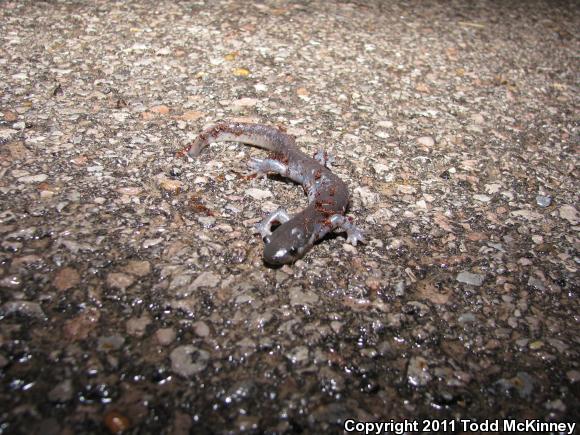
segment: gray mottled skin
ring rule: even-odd
[[[272,151],[268,159],[253,159],[249,165],[256,173],[265,174],[269,172],[277,173],[302,185],[309,199],[309,206],[291,218],[281,208],[257,226],[264,239],[264,261],[272,265],[278,265],[290,263],[301,257],[312,247],[314,243],[336,228],[347,231],[347,241],[354,245],[363,239],[363,235],[344,215],[349,202],[349,194],[346,184],[318,161],[305,155],[296,147],[294,138],[275,128],[257,124],[235,123],[220,123],[199,134],[187,153],[194,158],[211,142],[239,142]],[[315,157],[326,164],[325,154],[320,151]],[[275,223],[282,224],[272,232],[271,227]]]

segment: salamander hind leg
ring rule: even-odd
[[[263,159],[253,158],[248,162],[248,166],[252,171],[252,173],[263,176],[265,176],[269,173],[274,173],[278,174],[282,176],[287,176],[288,172],[288,166],[277,160],[271,159]]]
[[[347,242],[355,246],[356,246],[358,242],[365,243],[364,235],[362,231],[353,224],[349,218],[339,214],[337,214],[330,217],[331,223],[337,228],[339,228],[347,232]]]
[[[329,154],[325,151],[321,149],[320,149],[314,154],[313,158],[321,165],[324,166],[329,169],[332,169],[332,165],[335,161],[335,157]]]
[[[285,210],[280,208],[268,216],[268,217],[258,224],[255,227],[260,234],[265,239],[272,235],[272,226],[277,223],[281,224],[285,223],[290,220],[290,216],[288,214]]]

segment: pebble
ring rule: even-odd
[[[561,412],[565,412],[567,407],[561,399],[558,399],[554,400],[545,402],[545,406],[547,409]]]
[[[4,236],[5,239],[32,239],[37,230],[35,227],[29,227],[27,228],[22,228],[16,231],[10,233]]]
[[[402,279],[395,284],[395,295],[398,297],[403,297],[405,294],[406,289],[406,285],[404,281]]]
[[[536,381],[529,374],[525,372],[518,372],[515,378],[511,379],[512,385],[517,389],[518,393],[521,398],[528,398],[532,395]]]
[[[22,283],[22,279],[17,275],[9,275],[0,279],[0,287],[11,289],[16,289],[21,287]]]
[[[12,271],[21,270],[25,268],[32,267],[38,267],[44,262],[42,258],[33,254],[28,255],[23,255],[18,257],[14,257],[10,268]]]
[[[172,292],[183,293],[187,293],[183,289],[190,284],[192,279],[191,275],[183,273],[182,275],[181,273],[172,277],[169,284],[169,290]]]
[[[110,288],[119,290],[124,291],[129,287],[135,282],[135,278],[133,276],[123,273],[118,272],[116,273],[108,273],[106,280],[107,284]]]
[[[415,202],[415,207],[419,210],[427,210],[427,204],[425,200],[423,199],[422,199]],[[419,228],[416,232],[412,230],[413,233],[419,233],[421,232]]]
[[[389,171],[389,167],[386,165],[379,163],[374,163],[373,165],[373,169],[379,174],[384,172],[388,172]]]
[[[538,220],[542,219],[543,215],[535,211],[526,209],[522,209],[518,210],[509,212],[512,216],[521,217],[527,220],[533,221],[534,220]]]
[[[536,202],[538,206],[543,207],[547,207],[551,205],[552,199],[550,196],[544,195],[537,195],[536,198]]]
[[[193,183],[196,184],[201,184],[199,185],[207,184],[209,180],[208,179],[207,177],[203,176],[198,176],[194,179]]]
[[[142,189],[141,187],[122,187],[117,189],[117,192],[123,195],[133,196],[137,196],[141,193]]]
[[[182,114],[180,118],[185,121],[194,121],[206,115],[204,114],[206,113],[199,111],[187,111]]]
[[[458,319],[458,322],[464,324],[469,323],[473,323],[477,322],[477,317],[472,313],[464,313],[460,315]]]
[[[378,193],[374,191],[367,187],[359,187],[361,186],[355,188],[353,192],[353,196],[357,196],[360,199],[363,206],[368,207],[376,205],[380,198]]]
[[[12,211],[8,210],[3,210],[5,211],[0,211],[0,224],[4,225],[13,222],[17,219],[15,214]]]
[[[432,377],[429,371],[428,363],[426,359],[420,356],[416,356],[411,358],[408,365],[407,372],[407,378],[409,383],[413,386],[418,387],[427,385],[430,381]]]
[[[161,238],[157,238],[153,239],[148,239],[144,240],[143,244],[143,248],[146,249],[157,245],[161,243],[165,239]]]
[[[234,101],[230,104],[233,106],[242,107],[252,107],[256,105],[259,101],[258,99],[245,97]]]
[[[9,122],[13,122],[17,120],[18,116],[16,113],[10,110],[5,110],[3,111],[4,119],[5,121]]]
[[[319,296],[315,293],[307,290],[302,292],[302,289],[298,287],[293,287],[288,290],[290,299],[291,306],[297,306],[297,305],[301,306],[306,305],[304,306],[312,305],[316,304],[319,300]]]
[[[237,345],[239,347],[240,353],[243,358],[247,358],[251,355],[256,351],[256,342],[252,339],[249,337],[245,337],[238,342]]]
[[[94,166],[89,166],[86,168],[87,172],[92,173],[100,173],[103,171],[104,167],[101,165],[92,165]]]
[[[558,352],[562,353],[566,352],[569,348],[569,346],[561,340],[553,338],[548,338],[547,340],[550,345],[555,348]]]
[[[16,178],[22,178],[22,177],[30,175],[30,173],[29,172],[25,170],[16,169],[11,171],[11,175]]]
[[[123,345],[125,341],[125,338],[119,335],[113,335],[109,336],[99,337],[98,341],[97,350],[106,352],[120,349]]]
[[[156,331],[155,337],[160,345],[165,346],[170,345],[174,341],[176,337],[176,333],[174,329],[172,328],[161,328]]]
[[[297,346],[286,353],[285,356],[294,364],[302,364],[308,361],[309,357],[309,351],[308,347],[304,346]]]
[[[210,332],[209,326],[204,322],[202,321],[197,321],[192,325],[193,327],[194,333],[200,337],[204,338],[209,336]]]
[[[149,261],[145,261],[131,260],[122,270],[127,273],[141,278],[146,276],[151,273],[151,265]]]
[[[576,209],[571,205],[566,204],[562,206],[559,210],[560,217],[566,220],[571,224],[573,225],[577,225],[580,221],[578,213]]]
[[[378,127],[385,128],[392,128],[394,124],[393,123],[392,121],[388,120],[382,120],[384,121],[379,121],[377,124]]]
[[[234,426],[237,433],[252,433],[256,432],[259,427],[259,423],[260,421],[259,417],[255,416],[245,415],[240,415],[235,419]]]
[[[302,87],[296,90],[297,95],[301,96],[302,97],[307,97],[311,94],[310,93],[306,88]]]
[[[221,280],[220,276],[210,271],[200,273],[197,278],[193,281],[188,290],[194,290],[203,287],[214,288],[219,284]]]
[[[71,379],[65,379],[58,384],[48,393],[48,397],[49,401],[54,402],[59,402],[61,403],[69,401],[73,398],[74,394],[74,389],[73,384]]]
[[[433,147],[435,144],[435,140],[430,136],[422,136],[424,137],[420,137],[416,140],[418,144],[428,147]]]
[[[332,321],[330,324],[331,329],[337,334],[339,334],[341,331],[343,327],[343,323],[338,321]]]
[[[566,376],[571,383],[573,383],[580,382],[580,371],[578,370],[574,370],[574,369],[566,372]]]
[[[104,415],[103,420],[104,424],[111,433],[115,434],[125,432],[131,427],[131,423],[128,417],[116,410],[111,410]]]
[[[243,400],[252,397],[255,392],[256,388],[256,383],[252,380],[243,380],[237,382],[228,389],[225,393],[223,397],[223,403],[229,404],[242,401]]]
[[[413,314],[417,314],[421,317],[425,316],[430,313],[430,309],[428,305],[418,301],[410,301],[405,305],[404,309],[406,313]]]
[[[197,219],[205,228],[208,228],[212,226],[216,222],[216,218],[215,217],[207,216],[198,216]]]
[[[272,192],[255,188],[249,188],[244,191],[245,194],[257,200],[264,200],[270,198],[274,197],[273,196]]]
[[[6,140],[8,139],[12,136],[18,133],[18,130],[6,128],[0,128],[0,139]]]
[[[528,280],[528,284],[529,286],[541,291],[546,291],[546,288],[543,282],[539,279],[535,277],[531,276],[530,276]]]
[[[365,348],[361,349],[360,354],[365,358],[375,358],[378,354],[377,350],[375,348],[369,347],[370,348]]]
[[[20,242],[11,242],[6,240],[2,242],[0,246],[6,251],[17,252],[21,250],[23,246],[24,245]]]
[[[418,191],[417,190],[414,186],[402,184],[397,186],[397,192],[401,194],[414,194]]]
[[[474,199],[481,202],[489,202],[491,199],[491,197],[487,195],[479,194],[477,194],[473,196]]]
[[[25,176],[18,178],[18,182],[19,181],[23,183],[40,183],[45,181],[49,178],[47,174],[39,174],[35,175]]]
[[[150,108],[149,111],[155,113],[163,115],[165,115],[169,113],[170,109],[168,106],[164,105],[158,105]]]
[[[17,300],[5,302],[1,307],[0,312],[4,315],[8,315],[16,313],[31,317],[43,319],[46,317],[39,303],[29,301]]]
[[[77,270],[71,267],[65,267],[60,270],[56,275],[53,281],[53,285],[60,291],[64,291],[77,286],[80,282],[80,276]]]
[[[132,336],[141,337],[145,334],[145,331],[148,325],[151,324],[151,317],[147,314],[145,314],[140,317],[136,318],[135,317],[127,320],[126,325],[126,329],[128,334]]]
[[[349,243],[343,243],[342,245],[342,249],[346,252],[350,253],[351,254],[356,254],[357,250],[357,248],[351,244]]]
[[[516,344],[518,347],[523,348],[527,347],[529,342],[529,339],[525,338],[521,339],[516,340]]]
[[[480,286],[483,284],[485,277],[484,275],[477,274],[465,271],[463,271],[458,274],[456,278],[457,281],[463,283],[475,286]]]
[[[208,352],[192,345],[183,345],[175,348],[170,355],[172,371],[184,377],[189,377],[204,370],[208,363],[210,356]]]
[[[100,317],[100,311],[93,307],[88,307],[76,316],[66,321],[63,330],[64,334],[66,338],[74,341],[81,340],[85,340],[93,330],[97,327]]]
[[[177,194],[184,190],[184,183],[178,180],[165,178],[161,177],[163,178],[159,178],[158,184],[161,189],[172,194]]]
[[[491,194],[493,194],[498,193],[501,189],[502,188],[501,184],[493,183],[488,184],[484,185],[486,193]]]

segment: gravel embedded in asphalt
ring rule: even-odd
[[[578,6],[572,1],[491,2],[196,1],[161,2],[4,1],[0,12],[0,433],[320,433],[341,431],[345,420],[374,421],[437,419],[534,419],[557,422],[578,421],[580,385],[578,275],[579,186],[578,159]],[[182,152],[203,128],[222,118],[284,127],[308,155],[322,148],[336,158],[332,170],[348,184],[352,197],[349,215],[365,231],[367,244],[352,247],[340,233],[324,239],[294,265],[271,269],[262,262],[263,243],[253,225],[281,206],[295,213],[308,202],[301,188],[278,177],[248,178],[247,160],[264,152],[232,143],[212,145],[193,161]]]

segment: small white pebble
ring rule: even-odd
[[[244,191],[245,194],[257,200],[262,200],[273,197],[273,195],[270,191],[258,189],[256,188],[249,188]]]
[[[432,147],[435,145],[435,141],[432,137],[428,136],[424,136],[417,139],[417,143],[424,146],[428,147]]]
[[[353,253],[353,254],[357,252],[357,248],[352,245],[347,243],[344,243],[343,246],[343,248],[346,252]]]

